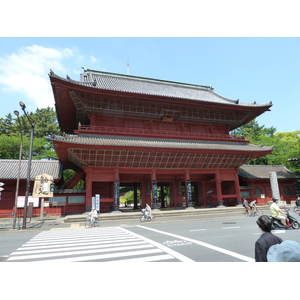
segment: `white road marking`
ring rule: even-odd
[[[176,238],[188,241],[213,250],[220,252],[225,254],[239,259],[245,261],[249,262],[253,262],[256,261],[252,258],[239,254],[229,250],[224,249],[220,247],[214,246],[207,243],[196,240],[182,236],[166,232],[151,228],[142,226],[141,225],[137,225],[137,227],[139,227],[148,230],[171,236]]]
[[[145,248],[153,248],[153,246],[151,245],[139,245],[137,246],[116,247],[111,248],[99,249],[90,250],[76,251],[60,252],[56,253],[38,254],[28,255],[24,255],[17,253],[12,253],[9,260],[30,259],[38,259],[52,257],[64,256],[75,255],[82,255],[90,253],[94,253],[114,251],[127,250],[131,250]]]
[[[282,230],[274,230],[271,232],[278,234],[282,233],[286,233],[286,230],[282,229],[284,230],[280,229]]]
[[[174,257],[184,262],[193,262],[195,261],[191,259],[169,248],[163,245],[145,237],[132,232],[127,230],[123,228],[120,228],[123,230],[128,233],[137,237],[151,244],[165,252],[168,253]],[[143,226],[139,226],[138,224],[138,228],[139,227],[145,228]]]
[[[113,258],[124,257],[139,255],[144,255],[156,253],[160,253],[163,252],[159,249],[151,249],[149,250],[144,250],[129,252],[113,253],[97,255],[85,256],[79,257],[75,257],[56,259],[50,260],[50,262],[57,261],[72,262],[81,261],[96,260]],[[117,262],[119,261],[114,261]]]
[[[9,255],[8,261],[44,261],[48,262],[59,261],[65,261],[69,262],[98,260],[99,261],[119,262],[134,261],[140,262],[163,261],[193,261],[188,258],[162,245],[131,232],[123,228],[117,227],[112,228],[104,228],[92,230],[80,229],[76,231],[42,232]]]
[[[241,227],[237,226],[235,227],[224,227],[221,229],[237,229]]]
[[[195,230],[190,230],[190,232],[197,231],[204,231],[208,229],[193,229]]]

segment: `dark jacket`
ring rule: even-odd
[[[264,232],[258,240],[256,241],[255,246],[255,261],[258,262],[267,262],[267,253],[269,249],[272,245],[279,244],[283,241],[282,239],[274,235],[270,232]]]

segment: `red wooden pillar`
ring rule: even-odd
[[[223,205],[222,192],[221,185],[220,174],[218,169],[215,174],[216,186],[217,197],[218,205]]]
[[[144,177],[141,183],[141,204],[140,202],[141,208],[144,208],[146,206],[147,200],[147,183],[145,179]]]
[[[155,169],[153,169],[151,175],[152,192],[152,208],[158,208],[158,207],[157,200],[158,202],[157,195],[157,186],[156,173]]]
[[[171,207],[177,207],[178,199],[177,201],[178,197],[178,186],[177,182],[176,177],[175,178],[171,184],[171,195],[172,199],[170,199]]]
[[[186,207],[191,207],[192,205],[192,190],[190,177],[189,170],[186,170],[185,175],[186,195]]]
[[[86,174],[85,186],[86,192],[85,207],[86,211],[90,211],[92,207],[92,167],[90,166],[86,167],[84,167],[84,170]]]
[[[238,205],[242,204],[241,197],[239,182],[239,178],[238,175],[239,169],[236,169],[235,172],[235,187],[237,198],[237,205]]]
[[[119,202],[120,192],[119,194],[120,184],[119,171],[118,169],[114,169],[114,195],[113,193],[114,200],[114,204],[112,208],[112,210],[117,211],[119,210]]]

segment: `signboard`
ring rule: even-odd
[[[92,207],[93,207],[97,210],[95,211],[100,211],[100,194],[96,194],[95,197],[92,197]]]
[[[53,192],[51,188],[51,184],[53,183],[53,176],[51,176],[47,174],[42,174],[37,176],[36,175],[35,179],[33,191],[32,195],[34,196],[32,197],[53,197]]]
[[[96,194],[95,197],[95,207],[96,211],[99,211],[100,213],[100,194]]]
[[[28,205],[29,207],[29,203],[33,203],[33,207],[39,207],[39,198],[37,197],[33,197],[29,196],[28,199],[27,207]],[[24,208],[25,202],[25,196],[18,196],[17,203],[17,208]]]

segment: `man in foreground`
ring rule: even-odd
[[[272,225],[272,221],[270,217],[265,215],[261,215],[256,222],[261,231],[263,232],[259,239],[256,241],[255,246],[255,261],[258,262],[267,262],[267,253],[270,247],[277,244],[280,244],[283,240],[280,238],[271,233]]]

